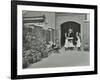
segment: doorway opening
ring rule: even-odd
[[[81,29],[80,26],[82,26],[78,23],[73,21],[67,21],[69,22],[65,22],[61,24],[61,47],[63,47],[65,43],[65,33],[68,32],[69,29],[71,28],[73,30],[74,36],[76,33],[77,32],[81,33]]]

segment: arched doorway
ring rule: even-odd
[[[74,34],[77,32],[81,33],[79,32],[81,32],[80,25],[79,23],[72,21],[67,21],[69,22],[65,22],[61,24],[61,47],[63,47],[65,43],[65,32],[69,32],[68,31],[69,28],[73,29]]]

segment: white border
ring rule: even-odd
[[[65,8],[53,7],[37,6],[30,6],[18,5],[17,8],[17,12],[18,10],[17,15],[17,32],[18,30],[17,35],[17,39],[18,43],[17,46],[18,44],[17,51],[18,49],[17,53],[18,51],[17,56],[17,64],[18,62],[17,69],[17,75],[21,75],[34,74],[38,74],[53,73],[68,72],[73,72],[88,71],[94,71],[94,10],[90,9],[86,9],[72,8]],[[33,69],[35,68],[31,69],[23,69],[22,66],[22,10],[38,11],[42,11],[57,12],[66,12],[70,13],[68,12],[75,13],[90,13],[90,66],[73,67],[64,67],[48,68],[41,68]]]

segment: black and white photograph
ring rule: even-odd
[[[23,28],[23,48],[23,68],[40,68],[57,67],[61,67],[80,66],[86,66],[90,65],[90,31],[90,14],[86,13],[71,13],[55,12],[51,12],[33,11],[27,11],[23,10],[22,12]]]
[[[82,75],[93,74],[97,74],[97,32],[96,34],[97,28],[97,6],[89,5],[68,4],[54,3],[33,2],[29,1],[30,2],[24,1],[12,1],[12,30],[11,28],[12,34],[12,46],[11,59],[12,63],[11,68],[12,75],[11,73],[12,78],[18,79],[25,78],[55,77],[62,76]]]

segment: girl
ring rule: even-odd
[[[76,46],[79,51],[81,46],[81,41],[80,36],[78,32],[76,32],[76,39],[77,37]]]
[[[74,34],[72,29],[70,28],[69,28],[67,37],[68,41],[68,48],[71,50],[73,50],[75,46],[74,46],[73,42],[74,38]]]
[[[67,37],[67,31],[65,34],[65,44],[64,48],[65,46],[65,50],[67,50],[69,46],[69,43]]]

